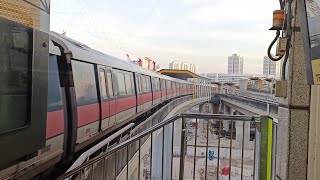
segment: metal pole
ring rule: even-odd
[[[233,120],[231,120],[231,130],[230,134],[231,132],[230,137],[230,149],[229,154],[230,152],[229,163],[229,180],[231,180],[231,171],[232,161],[231,163],[232,159],[232,147],[233,133]]]
[[[183,180],[184,174],[184,161],[185,153],[186,137],[186,129],[185,129],[186,127],[185,122],[186,122],[184,117],[182,117],[181,135],[181,141],[180,158],[180,167],[179,176],[179,180]]]
[[[242,146],[241,161],[241,180],[243,180],[243,164],[244,154],[244,150],[245,142],[244,144],[245,140],[245,121],[243,121],[243,127],[242,132],[243,130],[242,135]]]
[[[139,141],[139,155],[138,168],[138,180],[140,180],[140,173],[141,159],[141,139],[139,139],[138,143]]]
[[[276,175],[276,158],[277,142],[277,123],[278,123],[276,119],[273,119],[273,138],[272,143],[273,141],[272,148],[272,180],[275,180],[276,178],[275,179]]]
[[[196,157],[197,143],[197,134],[198,124],[198,120],[196,117],[196,121],[195,134],[195,139],[194,154],[194,162],[193,167],[194,165],[193,170],[193,179],[195,179],[195,177],[196,169],[195,171],[196,165]]]
[[[206,153],[205,168],[205,179],[207,179],[207,171],[208,157],[208,151],[209,137],[209,121],[207,118],[206,123],[207,121],[207,130],[206,135],[207,133],[206,144]]]
[[[174,141],[174,122],[172,122],[172,132],[171,147],[171,176],[170,176],[172,180],[173,172],[173,157],[174,159],[173,155]]]

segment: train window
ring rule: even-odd
[[[171,81],[167,81],[167,89],[171,89]]]
[[[150,80],[148,76],[142,76],[141,81],[142,79],[142,85],[143,91],[144,93],[151,92],[151,89]]]
[[[98,102],[96,85],[95,72],[94,65],[92,64],[77,61],[73,60],[72,63],[75,90],[76,94],[77,104],[78,106],[95,103]]]
[[[146,92],[147,90],[147,86],[145,80],[145,78],[142,74],[140,77],[141,88],[142,92]]]
[[[145,76],[145,80],[147,87],[147,91],[145,92],[151,92],[151,85],[150,78],[147,76]]]
[[[141,81],[140,75],[136,75],[136,80],[137,86],[136,84],[137,88],[137,93],[140,94],[142,92]]]
[[[165,80],[161,80],[161,89],[164,90],[166,89]]]
[[[160,79],[158,78],[157,77],[158,89],[160,92]]]
[[[153,91],[157,91],[156,83],[156,79],[152,77],[151,79],[152,85],[152,87]]]
[[[117,79],[118,85],[119,95],[124,95],[128,94],[126,92],[125,81],[124,74],[119,72],[117,74]]]
[[[104,69],[100,69],[99,72],[100,77],[101,93],[102,99],[107,99],[107,93],[106,84],[105,71]]]
[[[131,75],[130,74],[126,74],[124,75],[125,77],[126,91],[128,95],[129,95],[133,94],[133,90],[132,85]]]
[[[156,80],[157,91],[161,90],[160,89],[160,85],[159,78],[154,79]]]
[[[156,90],[157,91],[161,90],[160,89],[160,85],[159,78],[154,78]]]
[[[139,76],[139,80],[140,84],[139,87],[140,85],[140,93],[144,92],[143,91],[143,86],[144,86],[142,82],[142,76]]]
[[[33,44],[32,29],[17,23],[1,19],[0,24],[0,40],[1,44],[0,53],[0,105],[0,110],[0,132],[22,127],[28,122],[30,117],[29,114],[31,106],[30,97],[31,99],[32,73],[32,62]],[[19,109],[19,113],[15,113],[17,109]]]
[[[60,88],[59,74],[57,61],[57,57],[55,55],[51,55],[49,56],[48,67],[48,107],[48,111],[54,111],[62,109],[61,86]]]
[[[135,88],[134,83],[133,73],[131,73],[130,76],[130,80],[131,84],[132,94],[136,93],[135,92]]]
[[[113,87],[112,78],[112,74],[110,70],[107,70],[107,74],[106,72],[107,78],[107,85],[108,93],[109,97],[113,97],[114,96]]]

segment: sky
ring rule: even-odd
[[[113,56],[126,60],[126,54],[130,54],[131,60],[140,57],[150,57],[164,68],[168,68],[168,64],[173,61],[193,63],[199,66],[199,73],[227,73],[227,57],[236,53],[244,57],[244,73],[253,74],[262,74],[263,57],[267,54],[267,48],[275,36],[275,32],[267,30],[272,26],[272,14],[274,10],[279,9],[279,0],[51,0],[51,17],[50,30],[60,33],[66,30],[66,36],[84,43],[92,48]]]

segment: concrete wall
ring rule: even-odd
[[[302,180],[307,179],[308,159],[308,144],[309,122],[310,87],[307,83],[304,55],[303,47],[302,45],[303,41],[300,32],[294,32],[292,38],[292,47],[290,51],[290,56],[288,61],[286,74],[287,86],[287,98],[283,98],[279,100],[280,105],[278,112],[279,122],[278,126],[276,164],[276,176],[283,180],[289,179],[296,180]],[[294,26],[300,27],[299,7],[297,5],[298,0],[294,0],[293,3],[292,10],[294,18],[292,22]]]

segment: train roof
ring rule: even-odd
[[[74,40],[63,35],[51,31],[50,34],[50,40],[60,45],[65,49],[69,49],[72,53],[72,58],[75,59],[87,62],[104,65],[114,68],[138,73],[155,77],[162,78],[168,80],[182,82],[186,83],[190,83],[190,82],[179,79],[173,78],[168,76],[162,75],[153,71],[148,70],[137,65],[121,59],[105,54],[99,51],[95,50],[84,44],[80,42]],[[57,54],[56,48],[50,48],[50,53],[59,55],[61,54]],[[54,45],[51,43],[50,41],[50,45]]]

